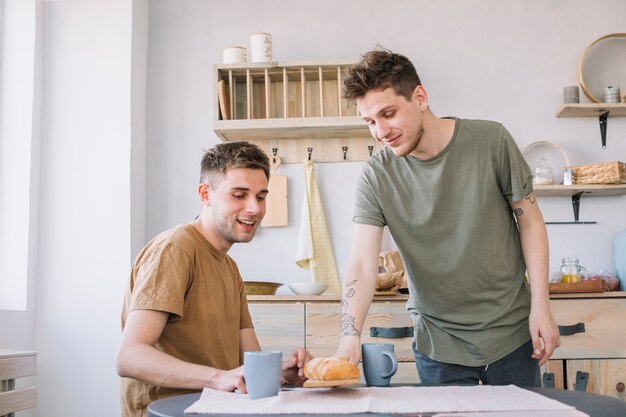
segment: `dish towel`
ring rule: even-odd
[[[304,160],[304,169],[306,189],[304,197],[300,226],[296,259],[296,263],[299,267],[311,270],[312,282],[319,282],[328,284],[327,294],[341,294],[340,283],[324,213],[324,209],[315,176],[313,161]]]

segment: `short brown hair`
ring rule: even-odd
[[[402,55],[395,53],[383,48],[378,48],[362,55],[361,61],[348,67],[344,70],[343,91],[343,97],[352,102],[363,97],[371,90],[382,90],[391,87],[397,95],[403,96],[406,100],[410,100],[415,89],[421,82],[414,66],[409,59]]]
[[[200,182],[215,187],[223,177],[228,169],[235,168],[262,169],[269,181],[270,173],[269,158],[261,148],[254,144],[243,141],[222,142],[205,151],[201,163],[201,171]]]

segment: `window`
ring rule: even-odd
[[[31,189],[33,126],[33,103],[34,87],[36,15],[36,0],[0,0],[0,309],[11,310],[26,310],[29,243],[31,212]]]

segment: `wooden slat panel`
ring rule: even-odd
[[[340,304],[334,303],[332,304],[308,304],[306,308],[306,347],[315,356],[331,356],[338,347],[340,331]],[[405,309],[405,303],[383,303],[373,302],[370,307],[364,325],[361,339],[361,343],[392,343],[395,347],[395,352],[400,362],[414,362],[414,356],[411,346],[412,338],[389,339],[385,338],[373,338],[369,336],[370,327],[412,327],[412,321]]]
[[[0,359],[0,380],[4,380],[13,379],[35,375],[36,369],[36,356],[32,355],[33,356],[27,356],[7,357]]]
[[[34,407],[36,404],[36,388],[33,387],[23,389],[5,392],[0,392],[0,416],[7,414]]]
[[[566,362],[567,372],[568,389],[573,390],[575,385],[577,371],[589,372],[587,392],[591,392],[626,400],[625,392],[619,393],[616,386],[620,383],[626,384],[626,359],[606,360],[594,359],[596,360],[569,360]]]
[[[263,350],[280,350],[283,354],[283,359],[290,355],[298,348],[303,348],[305,344],[304,327],[304,304],[258,304],[250,303],[249,308],[253,321],[255,327],[255,331]]]
[[[626,358],[626,334],[624,320],[626,316],[626,299],[621,298],[604,299],[598,298],[596,299],[551,299],[551,306],[554,317],[559,325],[572,325],[580,322],[585,324],[585,332],[567,336],[561,336],[561,345],[555,352],[553,359]]]

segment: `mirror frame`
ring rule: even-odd
[[[578,79],[580,86],[585,94],[592,102],[597,103],[601,103],[602,101],[595,97],[590,91],[585,84],[582,71],[584,62],[587,54],[590,49],[596,44],[606,39],[613,38],[626,38],[626,33],[614,33],[603,36],[596,40],[587,47],[584,52],[579,61],[578,66]]]

